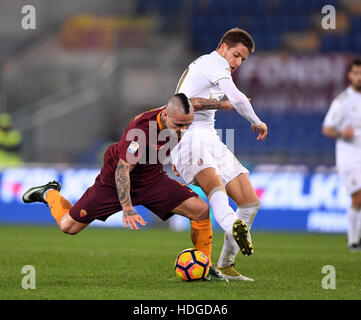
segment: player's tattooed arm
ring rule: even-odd
[[[123,210],[123,222],[126,229],[128,226],[132,229],[139,229],[137,222],[144,226],[146,223],[141,216],[136,213],[132,205],[130,194],[130,177],[129,173],[132,171],[133,167],[120,158],[115,172],[115,181],[118,197]]]
[[[130,195],[130,177],[129,173],[132,169],[132,166],[120,158],[115,172],[115,181],[118,197],[123,209],[125,210],[128,209],[132,210],[132,205]]]
[[[208,99],[196,97],[190,99],[191,102],[194,108],[194,111],[211,110],[230,110],[234,109],[234,108],[228,99],[219,101],[214,99]]]

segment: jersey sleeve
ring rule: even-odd
[[[251,123],[251,124],[255,126],[259,126],[261,121],[260,121],[247,97],[240,91],[238,89],[234,83],[231,79],[222,79],[219,81],[219,85],[224,93],[225,93],[230,102],[234,107],[238,113]]]
[[[340,129],[343,119],[342,105],[339,100],[338,101],[337,99],[332,102],[323,122],[323,127],[332,127],[336,129]]]
[[[132,128],[126,131],[123,135],[119,145],[118,154],[119,158],[125,161],[134,167],[139,163],[145,153],[147,146],[146,132],[146,128]]]

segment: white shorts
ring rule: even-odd
[[[361,166],[357,166],[359,167],[342,168],[338,168],[338,171],[340,175],[341,180],[347,192],[351,195],[360,190],[361,190]]]
[[[240,174],[244,173],[248,174],[249,172],[238,160],[234,155],[220,139],[215,130],[188,130],[184,135],[180,141],[171,152],[171,156],[172,162],[176,167],[181,176],[187,184],[195,184],[194,177],[202,170],[208,168],[215,168],[216,171],[220,176],[225,186],[233,179]]]

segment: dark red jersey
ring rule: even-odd
[[[112,144],[105,153],[104,158],[104,164],[101,173],[106,183],[115,186],[115,180],[114,175],[120,158],[130,164],[134,167],[130,174],[131,189],[139,188],[149,184],[160,175],[165,173],[163,170],[163,165],[160,161],[159,153],[160,149],[168,140],[163,141],[159,141],[159,132],[163,129],[160,118],[161,113],[165,106],[142,113],[131,120],[123,134],[121,140],[117,143]]]
[[[82,196],[69,211],[70,216],[75,220],[82,223],[90,223],[96,219],[105,221],[111,215],[122,210],[115,184],[115,173],[119,160],[122,159],[135,167],[130,173],[130,195],[133,206],[142,205],[159,216],[162,220],[166,220],[174,214],[173,210],[186,200],[192,197],[199,197],[190,188],[168,177],[163,170],[162,158],[160,153],[164,154],[166,150],[161,150],[162,145],[166,149],[165,145],[168,141],[166,137],[166,130],[163,130],[160,117],[162,111],[164,107],[145,112],[135,117],[128,125],[120,141],[110,146],[105,153],[103,166],[100,174],[96,177],[95,182]]]

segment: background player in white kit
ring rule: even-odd
[[[196,112],[194,113],[194,121],[179,143],[171,153],[172,161],[176,169],[176,173],[182,176],[186,183],[194,183],[200,186],[208,197],[216,220],[225,231],[223,248],[216,267],[219,276],[232,280],[253,280],[242,275],[233,268],[235,259],[240,249],[244,255],[251,255],[254,251],[249,231],[255,216],[260,206],[260,202],[248,178],[249,171],[241,165],[235,157],[221,141],[214,127],[216,109]],[[257,140],[264,140],[267,135],[267,127],[256,115],[248,99],[235,85],[231,76],[231,72],[236,70],[255,48],[254,40],[247,32],[238,28],[234,28],[226,32],[215,51],[210,54],[203,55],[190,64],[179,81],[176,92],[187,94],[188,98],[199,98],[220,100],[226,97],[237,111],[241,115],[250,122],[254,132],[259,132]],[[238,207],[236,212],[230,207],[228,195],[234,200]]]
[[[350,82],[350,86],[335,98],[330,107],[325,117],[322,130],[323,134],[328,137],[336,139],[336,166],[347,192],[351,195],[352,203],[347,213],[348,224],[347,241],[350,250],[361,250],[361,243],[360,239],[361,235],[361,59],[356,59],[350,65],[348,73],[348,78]]]

